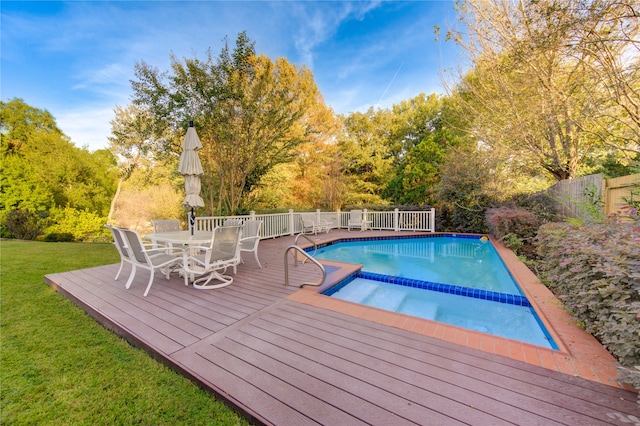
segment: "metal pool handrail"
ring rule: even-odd
[[[294,243],[295,246],[299,246],[298,242],[298,238],[303,237],[308,241],[314,245],[314,250],[313,255],[315,255],[317,251],[317,244],[314,240],[310,239],[310,237],[303,233],[301,233],[296,236]],[[297,264],[297,256],[296,258],[296,266]],[[306,262],[305,261],[304,259],[302,263]]]
[[[308,285],[318,286],[323,284],[326,278],[326,271],[323,265],[298,246],[296,245],[291,245],[285,250],[284,257],[285,283],[286,287],[289,285],[288,270],[289,268],[288,255],[291,250],[294,250],[303,254],[307,258],[309,259],[321,269],[322,273],[322,277],[320,281],[316,283],[306,282],[299,285],[301,287]],[[296,256],[296,266],[297,264],[297,254]]]

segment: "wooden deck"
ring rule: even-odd
[[[258,269],[250,255],[239,269],[233,285],[222,289],[203,291],[184,286],[182,279],[157,277],[147,298],[142,296],[148,276],[146,271],[139,273],[130,289],[124,289],[128,268],[117,282],[113,280],[118,264],[48,275],[45,281],[85,310],[106,327],[146,350],[155,358],[208,389],[255,423],[279,425],[354,425],[358,424],[391,425],[413,424],[444,425],[462,424],[485,425],[514,424],[569,425],[634,424],[633,416],[640,417],[636,394],[622,389],[590,372],[563,370],[565,362],[550,363],[548,368],[515,356],[502,356],[470,343],[473,339],[460,340],[445,331],[456,327],[433,326],[437,337],[431,337],[426,326],[417,328],[409,317],[397,314],[403,321],[371,307],[382,319],[369,318],[360,307],[351,303],[332,305],[333,299],[284,285],[284,250],[294,242],[292,236],[260,242],[260,257],[264,269]],[[319,275],[311,263],[289,268],[291,283],[318,279]],[[580,345],[564,342],[563,348],[576,352],[592,340],[579,338]],[[363,235],[335,230],[314,239]],[[558,360],[571,360],[575,353],[552,351]],[[593,365],[602,358],[600,352],[595,358],[585,355]],[[494,349],[507,346],[492,344]],[[367,231],[364,235],[382,234]]]

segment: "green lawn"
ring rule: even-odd
[[[82,310],[46,285],[43,278],[46,274],[120,262],[115,248],[108,244],[51,243],[3,240],[0,244],[0,391],[1,402],[0,424],[10,424],[165,425],[185,424],[246,425],[246,421],[191,382],[158,363],[141,350],[133,348],[125,341],[102,327]]]

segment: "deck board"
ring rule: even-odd
[[[418,424],[443,425],[465,424],[576,425],[620,424],[634,415],[640,417],[635,394],[626,390],[486,352],[481,350],[364,319],[351,315],[286,299],[299,290],[284,285],[284,251],[293,241],[292,236],[260,242],[260,258],[264,268],[259,269],[250,257],[239,268],[233,284],[224,288],[206,291],[185,287],[182,279],[173,275],[170,280],[157,276],[147,298],[142,296],[148,279],[148,271],[140,272],[129,290],[123,289],[130,270],[126,265],[118,281],[114,280],[119,264],[49,275],[44,280],[107,327],[212,392],[257,424],[294,425]],[[290,282],[315,281],[320,276],[311,263],[290,267]],[[362,234],[334,231],[314,239]]]
[[[441,372],[450,380],[461,375],[463,381],[474,379],[484,383],[497,383],[505,379],[515,379],[507,384],[509,390],[531,395],[537,392],[544,396],[549,391],[565,384],[554,382],[559,379],[564,382],[578,385],[566,388],[567,394],[559,395],[552,394],[552,401],[566,401],[566,405],[574,404],[576,400],[569,400],[567,396],[583,399],[596,403],[606,401],[610,402],[609,395],[618,395],[619,389],[597,386],[597,392],[590,381],[576,380],[573,376],[558,375],[553,372],[482,352],[472,351],[465,347],[440,341],[430,342],[415,338],[414,334],[391,328],[387,328],[369,323],[360,324],[357,320],[349,319],[350,328],[343,327],[344,318],[325,316],[322,322],[315,321],[310,313],[314,310],[306,307],[295,311],[295,318],[306,318],[308,321],[302,321],[350,340],[367,343],[374,347],[367,347],[370,355],[380,347],[385,355],[389,351],[393,354],[380,356],[394,356],[403,357],[406,363],[416,362],[416,364],[434,372]],[[288,315],[283,313],[283,318],[292,317],[294,313]],[[336,341],[334,337],[329,336],[328,340]]]

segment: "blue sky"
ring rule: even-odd
[[[143,61],[163,71],[168,71],[172,52],[178,58],[205,58],[210,47],[214,58],[220,53],[225,35],[233,47],[237,34],[246,30],[257,51],[273,58],[286,57],[289,62],[310,68],[326,103],[337,113],[364,111],[371,107],[384,108],[422,93],[444,93],[440,74],[459,65],[454,44],[435,41],[434,24],[443,30],[455,24],[456,15],[451,1],[224,1],[92,1],[88,2],[2,1],[1,5],[1,42],[0,97],[4,101],[17,97],[34,107],[48,110],[56,119],[59,126],[77,146],[93,150],[106,147],[115,107],[129,105],[132,94],[130,83],[136,63]]]

